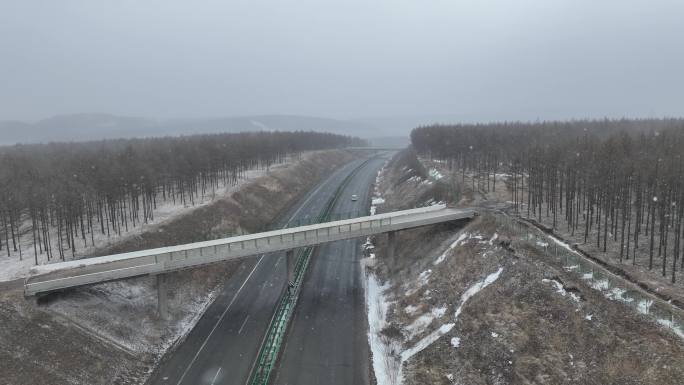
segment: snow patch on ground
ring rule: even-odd
[[[436,205],[442,206],[446,204],[446,202],[444,201],[436,201],[432,198],[431,198],[424,202],[423,206],[438,206]]]
[[[401,359],[402,363],[432,344],[442,336],[450,331],[455,325],[455,323],[448,323],[444,324],[435,330],[419,341],[414,345],[410,348],[405,350],[401,353]]]
[[[405,313],[409,314],[409,315],[413,314],[417,311],[418,307],[413,305],[407,305],[404,309]]]
[[[429,278],[432,273],[432,269],[427,269],[429,270],[424,271],[418,276],[417,281],[413,287],[409,287],[406,291],[404,295],[409,296],[414,294],[429,282]]]
[[[381,205],[385,203],[385,199],[381,197],[378,187],[382,180],[385,171],[386,169],[387,161],[380,170],[379,170],[375,180],[373,196],[371,200],[370,215],[375,215],[377,211],[377,206]]]
[[[405,328],[408,333],[408,339],[411,339],[420,334],[433,322],[433,320],[441,318],[447,311],[447,306],[442,306],[444,307],[434,308],[429,312],[422,315],[415,319],[413,323],[412,323]]]
[[[493,245],[493,243],[498,237],[498,233],[494,233],[494,234],[490,240],[488,241],[489,245]]]
[[[546,283],[550,282],[555,286],[556,290],[557,293],[564,297],[568,296],[578,303],[581,301],[580,297],[573,293],[568,292],[564,287],[562,283],[554,279],[542,279],[542,282]]]
[[[469,234],[467,233],[462,233],[435,261],[433,261],[433,265],[437,265],[441,263],[447,258],[447,254],[450,252],[460,244],[466,239],[468,238]]]
[[[498,279],[503,269],[500,267],[497,271],[489,275],[482,280],[469,287],[461,296],[461,302],[455,313],[453,322],[447,323],[442,325],[437,329],[433,331],[412,346],[401,353],[401,361],[399,379],[403,382],[403,376],[401,373],[403,363],[419,352],[426,348],[453,329],[466,302],[475,295]],[[454,336],[450,342],[453,347],[458,347],[460,344],[460,338]]]
[[[628,303],[634,302],[634,298],[628,297],[624,297],[624,295],[627,291],[625,289],[617,288],[619,287],[614,287],[614,288],[605,294],[605,296],[609,299],[623,302]]]
[[[558,245],[575,254],[581,256],[581,254],[579,253],[566,243],[555,237],[547,234],[546,237],[551,240]]]
[[[429,171],[429,176],[435,180],[439,180],[443,178],[443,176],[438,170],[434,168],[430,168]]]
[[[462,309],[465,304],[467,300],[497,280],[504,269],[500,267],[496,272],[489,275],[483,280],[476,283],[470,287],[462,294],[461,299],[461,303],[457,309],[455,313],[455,317],[457,320],[462,311]]]
[[[652,300],[642,300],[638,302],[637,309],[640,313],[645,314],[650,314],[650,307],[653,305],[654,301]]]
[[[675,324],[670,320],[661,319],[657,319],[657,323],[663,326],[667,327],[671,330],[677,335],[681,338],[684,339],[684,329],[683,329]]]
[[[597,280],[592,283],[591,286],[593,288],[600,291],[605,291],[609,289],[610,288],[610,284],[608,280],[604,279],[605,280]]]
[[[460,338],[458,337],[452,337],[450,341],[451,346],[455,348],[458,348],[460,345]]]

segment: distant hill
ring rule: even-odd
[[[0,121],[0,145],[8,145],[18,143],[29,143],[59,141],[84,141],[111,138],[145,137],[156,136],[227,132],[260,131],[264,130],[293,131],[297,130],[330,132],[367,138],[383,135],[373,126],[366,123],[315,117],[287,115],[267,115],[236,117],[196,119],[156,120],[143,118],[119,116],[106,114],[73,114],[56,116],[33,123],[14,121]]]

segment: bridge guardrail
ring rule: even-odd
[[[24,285],[25,294],[29,296],[34,294],[89,284],[144,275],[164,273],[254,255],[285,250],[358,237],[472,217],[475,211],[448,209],[442,207],[438,210],[428,210],[421,209],[362,217],[236,237],[102,257],[98,257],[39,266],[33,269],[32,275],[26,278]]]

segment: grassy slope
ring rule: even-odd
[[[486,216],[462,228],[443,226],[402,232],[398,237],[397,255],[393,262],[383,258],[383,240],[378,240],[378,253],[381,263],[376,269],[377,273],[392,283],[389,295],[393,303],[390,308],[390,326],[384,331],[407,349],[442,325],[456,323],[451,330],[404,363],[405,384],[642,384],[680,384],[684,374],[684,344],[681,339],[651,323],[620,303],[609,301],[582,281],[576,281],[561,267],[529,249],[508,250],[496,241],[487,242],[496,232],[499,239],[506,239],[507,234]],[[413,204],[423,203],[429,195],[430,185],[417,181],[400,183],[407,168],[400,162],[395,162],[385,171],[379,191],[386,200],[383,210],[407,206],[406,197],[414,197]],[[498,279],[466,301],[457,319],[455,313],[466,290],[499,268],[503,269]],[[437,266],[433,262],[464,232],[470,235]],[[416,327],[417,320],[440,308],[446,308],[446,312],[422,327]],[[452,337],[460,339],[458,348],[451,345]],[[430,276],[421,282],[421,274]],[[576,302],[569,293],[580,298]]]

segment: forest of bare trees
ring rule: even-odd
[[[514,210],[526,217],[549,221],[554,228],[562,228],[573,236],[580,235],[585,243],[593,242],[600,251],[615,250],[620,262],[641,265],[669,277],[674,284],[678,272],[684,271],[684,158],[684,120],[671,119],[667,120],[613,120],[530,123],[513,123],[419,127],[412,132],[411,139],[415,150],[424,156],[447,162],[450,168],[461,173],[463,182],[469,174],[474,190],[490,191],[496,188],[497,175],[506,177]]]
[[[77,247],[94,245],[96,233],[113,235],[153,219],[154,209],[160,201],[171,201],[192,206],[198,197],[218,187],[235,184],[246,170],[263,168],[304,151],[364,145],[359,139],[332,134],[311,132],[259,132],[252,133],[222,134],[75,143],[57,143],[34,145],[19,145],[0,148],[0,252],[19,258],[33,258],[38,265],[39,255],[46,254],[47,259],[74,257]],[[21,251],[21,241],[29,238],[32,245],[32,252]]]

